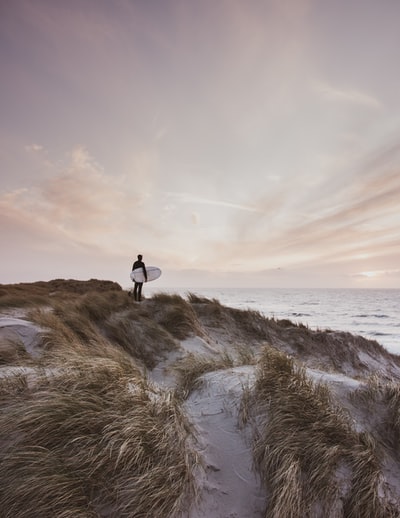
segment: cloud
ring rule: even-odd
[[[28,188],[14,190],[3,194],[0,198],[0,209],[6,217],[9,228],[19,227],[19,234],[24,227],[28,236],[35,229],[34,235],[42,235],[43,239],[62,241],[71,245],[95,246],[108,250],[127,250],[130,246],[130,239],[133,233],[137,241],[147,234],[156,238],[161,234],[151,222],[151,208],[144,206],[143,195],[133,188],[129,178],[106,175],[102,168],[87,151],[84,147],[80,146],[71,150],[69,164],[49,178]]]
[[[364,271],[356,273],[352,275],[354,277],[372,279],[387,277],[399,278],[400,276],[400,269],[392,269],[390,270],[378,270]]]
[[[351,89],[341,89],[323,82],[318,82],[313,84],[313,89],[325,100],[331,102],[345,103],[358,105],[362,105],[366,107],[377,109],[382,107],[382,103],[374,97],[362,91]]]
[[[87,152],[84,148],[80,147],[73,150],[71,157],[71,164],[65,172],[43,183],[41,190],[36,201],[37,207],[43,217],[52,221],[60,228],[68,234],[91,240],[89,236],[111,231],[112,226],[115,222],[115,207],[122,207],[125,203],[124,194],[115,187],[111,178],[106,175]]]
[[[363,257],[362,271],[373,271],[393,269],[390,265],[400,260],[400,231],[398,227],[398,200],[400,196],[400,176],[398,164],[398,149],[394,145],[389,151],[383,145],[380,151],[366,155],[349,173],[346,164],[333,174],[322,178],[320,182],[307,184],[302,174],[290,179],[290,184],[283,177],[277,186],[265,181],[259,184],[259,196],[240,204],[231,203],[221,199],[191,194],[187,192],[169,192],[167,197],[175,206],[174,211],[180,214],[179,222],[171,219],[170,224],[177,236],[176,249],[184,257],[179,264],[184,264],[185,250],[200,250],[197,256],[196,267],[207,268],[212,263],[213,269],[239,271],[245,267],[248,271],[266,268],[286,267],[293,268],[304,267],[315,268],[318,264],[335,265],[342,271],[354,272],[354,265]],[[182,212],[179,205],[199,206],[202,222],[188,234],[183,235],[185,220],[193,222],[191,211]],[[249,191],[243,190],[243,194],[250,196]],[[204,205],[205,210],[201,212],[200,205]],[[239,257],[242,265],[237,265]]]
[[[236,240],[232,241],[223,238],[218,242],[210,242],[208,247],[213,253],[211,262],[228,265],[239,256],[251,268],[303,265],[311,265],[319,263],[341,263],[355,261],[354,257],[361,254],[368,259],[371,268],[372,260],[379,269],[387,269],[388,263],[400,258],[400,230],[398,226],[398,200],[400,196],[400,173],[398,168],[386,167],[376,161],[374,170],[355,175],[357,180],[346,184],[342,189],[332,190],[321,196],[326,186],[317,186],[311,195],[306,189],[287,189],[280,194],[268,195],[255,205],[262,211],[256,214],[238,213],[235,217],[234,223],[237,230]],[[384,164],[388,164],[386,153]],[[393,156],[389,163],[395,162]]]
[[[39,152],[44,150],[44,147],[40,145],[36,144],[31,144],[24,147],[27,152]]]
[[[193,195],[189,193],[169,192],[165,192],[167,198],[171,198],[177,202],[188,204],[192,204],[207,205],[237,210],[242,211],[253,212],[257,212],[260,210],[255,207],[218,200],[214,200],[208,199]]]

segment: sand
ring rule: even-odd
[[[41,340],[41,329],[31,322],[22,318],[18,318],[11,316],[0,316],[0,339],[19,342],[23,344],[27,352],[33,356],[37,356],[39,353],[38,347]]]
[[[254,383],[255,375],[255,366],[244,366],[206,373],[201,377],[197,386],[184,403],[184,407],[193,426],[197,440],[196,447],[203,460],[203,469],[199,469],[197,475],[199,498],[185,516],[192,518],[257,518],[265,515],[265,505],[268,496],[253,466],[250,433],[249,429],[239,425],[238,413],[243,391]],[[189,353],[213,356],[224,351],[229,345],[228,340],[222,340],[220,331],[217,340],[209,340],[196,336],[180,341],[180,351],[171,353],[169,357],[148,373],[153,383],[169,388],[173,387],[175,382],[174,375],[168,368],[178,357]],[[334,396],[350,411],[358,429],[366,429],[365,416],[358,412],[349,400],[349,394],[361,386],[363,382],[351,375],[355,369],[349,369],[349,374],[325,371],[321,369],[307,367],[307,373],[314,381],[328,384]],[[6,315],[0,318],[0,338],[16,340],[22,343],[28,352],[34,356],[38,354],[42,329],[25,319]],[[386,366],[365,353],[361,353],[364,364],[371,367],[371,372],[379,368],[383,370],[387,367],[392,375],[394,370],[400,380],[400,370],[391,364]],[[388,462],[386,476],[389,485],[393,488],[397,487],[398,470],[393,463]],[[19,374],[18,367],[2,367],[1,375]]]

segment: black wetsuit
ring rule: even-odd
[[[134,297],[135,301],[141,301],[142,288],[143,282],[136,282],[135,280],[134,287]],[[137,260],[133,263],[132,270],[132,271],[138,269],[138,268],[142,268],[144,273],[145,278],[147,281],[147,273],[145,265],[143,261]]]

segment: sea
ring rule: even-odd
[[[189,292],[211,299],[217,299],[221,304],[238,309],[249,309],[258,311],[267,317],[273,317],[279,319],[288,319],[294,322],[307,325],[310,329],[347,331],[355,335],[360,335],[376,341],[385,347],[389,352],[400,355],[400,289],[314,289],[218,288],[189,288],[159,289],[145,285],[146,292],[150,295],[156,292],[176,293],[185,297]]]

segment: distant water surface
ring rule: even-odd
[[[297,323],[303,323],[313,329],[326,329],[347,331],[377,341],[392,353],[400,354],[400,289],[384,289],[380,290],[370,289],[261,289],[227,288],[214,289],[202,288],[170,289],[156,289],[147,284],[146,292],[150,294],[160,291],[177,293],[183,296],[190,292],[212,299],[217,299],[224,305],[235,308],[256,310],[268,317],[274,317],[280,319],[289,319]]]

